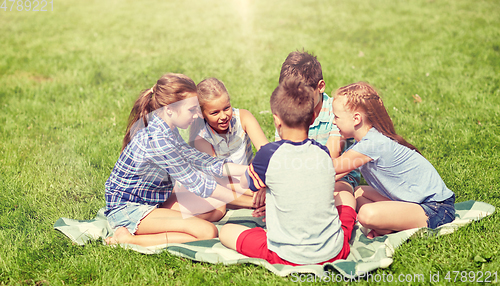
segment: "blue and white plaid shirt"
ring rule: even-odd
[[[106,207],[106,213],[119,206],[129,202],[153,205],[163,203],[168,199],[172,192],[176,181],[182,184],[185,188],[199,196],[205,198],[210,196],[216,187],[216,183],[213,176],[222,177],[223,164],[227,161],[212,157],[187,145],[176,129],[172,130],[158,115],[153,113],[147,127],[140,129],[122,152],[109,177],[105,184]]]

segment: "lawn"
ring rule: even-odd
[[[148,256],[118,248],[107,247],[96,241],[84,247],[74,245],[52,227],[57,218],[91,219],[104,204],[104,184],[118,158],[129,112],[140,91],[151,87],[162,74],[169,72],[184,73],[196,82],[211,76],[221,79],[229,90],[233,106],[247,109],[255,115],[270,140],[274,132],[268,97],[277,84],[281,65],[289,52],[303,49],[316,55],[322,64],[328,94],[341,86],[358,81],[367,81],[378,89],[399,133],[418,148],[436,168],[449,188],[456,193],[457,202],[475,200],[500,206],[500,119],[500,5],[497,0],[335,1],[309,0],[289,1],[238,0],[134,1],[54,1],[47,3],[46,11],[32,11],[36,1],[5,2],[0,11],[0,284],[27,285],[95,284],[100,285],[137,284],[141,285],[158,284],[193,285],[208,284],[293,284],[291,277],[281,278],[254,264],[226,266],[192,262],[166,253]],[[412,239],[397,250],[390,268],[376,270],[376,274],[424,274],[428,284],[429,274],[440,272],[442,285],[444,273],[455,271],[498,271],[500,267],[500,217],[498,213],[442,237]],[[362,281],[355,284],[368,285],[370,281]],[[413,99],[418,93],[421,103]]]

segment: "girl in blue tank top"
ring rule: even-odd
[[[372,230],[367,234],[368,238],[408,229],[422,227],[434,228],[454,220],[454,206],[455,196],[453,192],[448,189],[436,170],[429,161],[424,158],[417,149],[396,133],[392,122],[379,95],[371,86],[363,82],[358,82],[341,88],[336,91],[333,103],[334,121],[344,138],[354,137],[356,141],[344,154],[334,160],[334,167],[337,173],[336,178],[340,178],[353,169],[359,168],[368,185],[356,187],[355,194],[359,223]]]

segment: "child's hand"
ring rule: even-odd
[[[252,216],[255,217],[259,217],[263,216],[265,217],[261,220],[264,222],[266,221],[265,214],[265,207],[267,206],[263,205],[265,206],[261,206],[261,207],[256,209],[252,212]]]
[[[253,207],[257,209],[265,205],[266,193],[266,188],[262,188],[255,192],[254,191],[253,198]]]

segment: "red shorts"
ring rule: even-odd
[[[267,244],[267,234],[260,226],[255,228],[249,229],[244,231],[238,236],[236,244],[236,250],[242,254],[251,257],[264,259],[272,264],[282,264],[295,266],[299,266],[301,264],[296,264],[285,260],[280,257],[274,252],[268,249]],[[322,264],[340,259],[346,259],[350,252],[349,240],[350,241],[357,215],[354,209],[348,206],[342,205],[337,207],[342,229],[344,233],[344,240],[342,249],[338,255],[331,259],[317,264]]]

